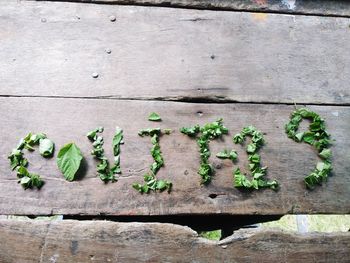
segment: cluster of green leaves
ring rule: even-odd
[[[332,169],[332,164],[331,160],[332,152],[328,148],[331,144],[330,134],[326,130],[325,121],[316,113],[306,108],[299,108],[294,111],[291,115],[290,121],[285,126],[285,130],[289,138],[290,138],[297,142],[304,142],[314,146],[317,150],[323,162],[318,162],[315,169],[306,177],[304,179],[307,188],[312,189],[318,184],[320,184],[326,180]],[[298,132],[299,126],[303,119],[307,119],[311,121],[309,126],[309,130],[304,132]]]
[[[151,151],[150,151],[154,161],[150,167],[150,172],[144,175],[144,184],[137,183],[133,183],[132,187],[141,193],[148,193],[151,191],[157,191],[157,190],[161,192],[165,190],[169,192],[171,191],[172,185],[170,181],[159,179],[156,176],[157,173],[162,166],[164,166],[164,160],[161,151],[159,141],[160,136],[164,133],[165,134],[171,134],[171,129],[166,129],[162,132],[161,128],[146,128],[148,129],[143,129],[139,131],[138,135],[142,137],[146,136],[150,136],[152,145]],[[149,121],[159,121],[161,120],[160,116],[156,113],[152,113],[149,117]]]
[[[10,161],[10,165],[12,170],[16,169],[19,180],[18,183],[20,183],[24,189],[36,187],[41,188],[44,183],[38,174],[30,173],[26,168],[28,165],[28,160],[24,157],[23,150],[26,149],[30,151],[35,151],[34,146],[39,144],[39,150],[40,154],[44,157],[51,157],[53,153],[54,149],[54,143],[50,140],[49,140],[45,134],[41,133],[35,134],[29,133],[23,138],[22,138],[16,148],[12,150],[12,151],[8,157]]]
[[[241,172],[239,168],[236,169],[233,174],[234,178],[234,186],[238,188],[252,189],[269,188],[273,189],[277,189],[279,183],[275,180],[269,181],[264,178],[266,174],[267,167],[261,167],[261,156],[256,152],[263,146],[264,142],[263,134],[253,126],[247,126],[242,129],[240,133],[235,135],[233,138],[233,142],[236,144],[242,144],[245,140],[248,135],[252,138],[252,143],[248,144],[246,150],[248,154],[248,158],[249,162],[248,167],[252,174],[252,180],[247,179],[246,175]]]
[[[144,175],[144,184],[135,183],[131,186],[135,189],[141,193],[148,193],[151,191],[158,191],[156,190],[162,191],[166,190],[170,193],[173,184],[169,181],[156,178],[156,175],[160,168],[164,165],[164,160],[161,151],[159,141],[159,137],[161,136],[162,132],[160,128],[149,128],[140,130],[138,134],[142,137],[145,136],[151,136],[151,144],[152,142],[151,154],[154,160],[150,167],[150,172]]]
[[[110,169],[109,161],[105,156],[103,147],[104,141],[103,137],[97,134],[103,132],[104,128],[102,127],[98,127],[87,134],[88,139],[93,142],[93,149],[90,154],[100,161],[97,165],[97,172],[101,180],[107,183],[109,181],[113,182],[117,181],[116,174],[121,174],[120,161],[120,145],[123,144],[123,131],[117,126],[113,139],[112,143],[114,159],[114,164]]]
[[[200,165],[198,173],[201,177],[201,184],[208,184],[211,180],[214,173],[214,168],[209,162],[209,158],[211,154],[209,147],[209,142],[220,137],[224,134],[228,134],[228,130],[223,124],[223,119],[219,119],[211,123],[205,124],[202,128],[198,125],[193,126],[188,128],[184,127],[180,129],[181,132],[191,137],[197,137],[197,143],[199,147],[200,155]],[[197,135],[200,133],[199,137]]]
[[[77,147],[75,143],[69,143],[65,145],[59,150],[57,157],[57,163],[58,167],[64,176],[67,181],[73,181],[76,177],[78,171],[80,167],[81,163],[83,159],[83,156],[80,149]]]

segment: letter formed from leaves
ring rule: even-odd
[[[34,151],[34,146],[39,144],[39,151],[42,156],[46,158],[51,157],[54,151],[54,143],[50,140],[49,140],[45,134],[41,133],[35,134],[29,133],[23,138],[22,138],[16,148],[12,150],[11,154],[8,157],[10,160],[11,169],[17,171],[17,176],[19,179],[18,183],[22,185],[24,189],[36,187],[39,189],[43,186],[44,182],[38,174],[30,173],[26,168],[28,165],[28,160],[24,157],[23,150],[26,149],[30,151]]]
[[[75,143],[68,143],[61,148],[57,156],[57,163],[58,167],[63,174],[66,180],[69,181],[73,181],[75,178],[78,170],[79,170],[83,156],[80,150],[76,145]]]
[[[306,177],[304,179],[305,184],[308,189],[313,189],[316,185],[321,183],[326,180],[332,169],[332,163],[331,158],[332,154],[330,149],[327,148],[331,145],[330,134],[326,131],[325,122],[318,114],[306,108],[299,108],[292,112],[289,123],[285,124],[285,129],[287,136],[297,142],[305,142],[309,144],[314,146],[317,150],[323,162],[318,162],[314,171],[313,171]],[[303,119],[309,119],[311,122],[309,126],[309,130],[305,132],[298,132],[299,125]]]
[[[200,175],[202,184],[208,184],[211,180],[214,173],[213,166],[209,162],[209,158],[211,154],[209,148],[209,144],[210,140],[213,140],[219,138],[224,134],[228,134],[228,129],[222,124],[223,120],[219,118],[219,120],[206,124],[202,128],[198,125],[193,126],[188,128],[184,127],[180,129],[181,132],[191,137],[197,137],[197,143],[199,147],[200,157],[200,166],[198,170],[198,174]],[[198,136],[196,135],[201,134]]]
[[[95,157],[100,162],[97,166],[97,172],[101,180],[107,183],[109,181],[113,182],[117,181],[116,174],[121,174],[120,161],[120,145],[123,144],[123,131],[117,126],[114,137],[112,143],[114,159],[114,164],[111,169],[107,158],[105,156],[103,147],[104,141],[102,136],[98,135],[98,133],[102,133],[104,129],[103,127],[98,127],[87,134],[88,139],[93,142],[93,149],[90,154]]]
[[[144,184],[137,183],[133,183],[132,187],[141,193],[148,193],[151,191],[161,191],[167,190],[169,194],[173,185],[170,181],[159,179],[156,176],[157,173],[162,166],[164,166],[164,159],[163,159],[159,142],[159,139],[162,134],[171,134],[171,129],[166,129],[162,132],[161,128],[149,128],[140,130],[138,134],[142,137],[145,136],[151,136],[151,144],[152,142],[151,154],[154,160],[154,161],[150,167],[150,172],[144,175]],[[160,117],[158,115],[159,119],[160,121]]]
[[[267,167],[261,167],[260,163],[261,161],[260,155],[256,152],[263,146],[264,142],[263,134],[253,126],[247,126],[242,129],[241,133],[237,134],[233,137],[233,142],[236,144],[242,144],[245,140],[247,136],[252,137],[252,143],[248,144],[246,150],[248,154],[249,165],[248,165],[253,177],[252,180],[247,179],[246,175],[241,172],[238,167],[233,173],[234,181],[234,186],[238,188],[252,189],[269,188],[273,189],[277,189],[279,183],[275,180],[269,181],[264,178],[266,174]],[[236,157],[236,155],[233,156]]]

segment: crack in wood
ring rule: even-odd
[[[338,1],[337,5],[331,9],[326,7],[331,7],[334,1],[324,1],[321,5],[317,3],[309,5],[304,3],[309,1],[299,1],[297,8],[291,8],[284,5],[282,1],[268,1],[271,3],[257,3],[260,1],[243,1],[245,0],[237,1],[214,1],[216,0],[208,1],[206,0],[196,1],[167,0],[27,0],[25,1],[52,2],[64,2],[75,3],[98,4],[121,5],[126,5],[162,7],[171,8],[206,10],[219,11],[236,12],[259,13],[269,13],[285,15],[319,16],[320,17],[333,17],[350,18],[349,9],[343,8],[347,5],[346,1]]]
[[[51,226],[51,221],[48,221],[47,229],[43,240],[43,245],[41,247],[40,259],[39,263],[43,263],[44,257],[45,252],[47,244],[47,238],[49,235],[50,230]]]
[[[302,102],[295,103],[297,102],[282,101],[278,102],[268,101],[241,101],[235,100],[222,96],[204,96],[200,97],[178,96],[152,97],[123,97],[110,95],[106,96],[60,96],[26,95],[0,95],[0,98],[33,98],[56,99],[62,99],[101,100],[107,100],[130,101],[150,101],[173,102],[187,103],[191,103],[222,104],[241,104],[274,105],[293,105],[302,106],[306,105],[313,106],[350,106],[350,103],[328,103]]]

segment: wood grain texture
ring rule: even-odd
[[[152,7],[105,5],[91,5],[78,3],[30,2],[8,3],[0,6],[0,96],[41,96],[181,100],[201,99],[219,101],[329,104],[350,105],[350,94],[348,86],[350,80],[350,50],[347,45],[350,41],[350,18],[341,18],[234,12],[229,12]],[[110,15],[116,16],[116,22],[110,22]],[[98,78],[91,77],[94,72],[99,74]],[[111,49],[111,54],[106,54],[105,49]]]
[[[220,10],[249,11],[272,12],[298,14],[322,15],[331,16],[343,16],[350,17],[350,5],[348,1],[344,0],[330,1],[332,0],[189,0],[113,0],[49,0],[47,1],[68,2],[100,3],[113,4],[134,4],[147,5],[164,6],[190,8],[209,9]],[[36,0],[40,2],[45,0]]]
[[[350,233],[338,233],[326,234],[322,233],[306,234],[297,234],[278,231],[241,230],[236,232],[230,237],[219,242],[206,240],[198,237],[197,233],[189,228],[170,224],[148,223],[118,223],[106,221],[74,221],[68,220],[51,222],[39,221],[22,221],[0,220],[0,240],[2,244],[0,248],[0,261],[4,263],[17,262],[125,262],[246,262],[282,262],[290,263],[296,262],[349,262],[350,254],[349,246],[350,240]]]
[[[303,179],[315,166],[318,159],[315,151],[309,145],[296,143],[287,137],[284,131],[284,125],[289,119],[289,115],[293,110],[294,106],[278,105],[235,104],[213,104],[143,101],[130,101],[87,99],[19,98],[0,98],[0,104],[2,128],[0,150],[0,214],[32,214],[36,215],[55,214],[104,215],[142,215],[211,214],[247,214],[278,215],[288,213],[330,213],[341,214],[350,212],[350,179],[349,175],[350,143],[350,108],[337,106],[316,106],[310,107],[325,118],[328,129],[335,141],[332,149],[334,153],[334,173],[324,185],[311,191],[305,189]],[[24,190],[16,182],[15,173],[10,170],[7,155],[17,144],[19,139],[29,132],[45,132],[56,144],[56,152],[63,144],[73,141],[77,143],[85,157],[85,174],[76,182],[67,182],[59,172],[54,159],[45,161],[37,152],[25,154],[30,161],[29,170],[40,174],[46,182],[42,190]],[[232,170],[238,166],[245,170],[247,162],[245,148],[233,144],[231,138],[245,126],[251,124],[264,132],[267,143],[261,151],[263,165],[268,165],[268,178],[279,180],[281,187],[279,191],[266,190],[249,193],[232,188]],[[116,125],[124,129],[125,143],[121,148],[121,165],[123,173],[118,183],[104,185],[95,174],[95,162],[90,155],[92,145],[85,136],[88,131],[100,125],[105,127],[105,148],[107,156],[111,159],[111,142]],[[200,185],[200,178],[197,174],[199,163],[198,149],[195,141],[179,132],[179,128],[213,121],[221,117],[225,118],[224,122],[230,131],[230,135],[209,144],[212,154],[210,161],[218,168],[211,184],[206,187]],[[147,172],[152,161],[150,153],[151,143],[148,137],[140,138],[137,134],[141,128],[158,127],[174,129],[174,134],[161,136],[160,143],[166,166],[159,171],[159,177],[171,180],[174,185],[172,194],[162,193],[142,195],[130,187],[133,182],[142,182],[142,175]],[[239,162],[233,165],[229,160],[220,161],[214,155],[225,148],[230,149],[235,148],[239,154]],[[155,123],[147,121],[148,114],[154,111],[161,115],[163,122]]]

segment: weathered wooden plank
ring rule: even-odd
[[[279,231],[245,230],[238,231],[232,236],[220,242],[206,240],[199,237],[197,233],[187,227],[169,224],[149,223],[118,223],[106,221],[78,221],[68,220],[51,222],[43,221],[22,221],[0,220],[0,240],[2,244],[0,248],[0,261],[4,263],[13,262],[126,262],[254,262],[314,262],[349,262],[350,254],[349,246],[350,240],[350,233],[331,233],[298,234]]]
[[[128,101],[88,99],[0,98],[2,133],[2,141],[0,145],[0,214],[36,214],[137,215],[208,214],[271,214],[300,213],[350,213],[350,179],[349,175],[350,141],[350,108],[337,106],[316,106],[310,107],[326,119],[329,131],[335,140],[332,150],[334,151],[334,173],[328,182],[312,191],[306,190],[303,179],[314,167],[318,159],[317,154],[309,145],[296,143],[287,137],[284,131],[284,127],[294,106],[280,105],[235,104],[213,104],[143,101]],[[55,160],[44,160],[37,152],[26,154],[30,162],[29,170],[41,174],[47,183],[40,191],[32,190],[25,191],[16,182],[16,175],[10,171],[7,155],[20,139],[29,131],[46,133],[57,144],[57,149],[67,142],[75,141],[84,153],[86,174],[79,180],[74,182],[66,182],[56,167]],[[232,143],[231,137],[245,126],[251,124],[266,133],[267,145],[262,148],[261,152],[263,164],[269,167],[268,178],[278,179],[282,188],[277,192],[270,190],[246,193],[232,187],[232,170],[239,166],[243,169],[247,163],[245,149]],[[105,185],[95,175],[95,162],[90,155],[92,145],[85,136],[86,132],[100,125],[105,127],[105,147],[107,154],[111,159],[111,142],[116,124],[124,129],[126,144],[122,146],[121,161],[123,173],[121,178],[117,183]],[[196,124],[204,124],[215,120],[223,116],[225,125],[230,129],[230,136],[225,137],[223,141],[214,141],[209,144],[213,154],[210,160],[218,168],[212,183],[208,187],[201,186],[197,171],[199,164],[199,155],[196,142],[179,132],[179,128]],[[136,181],[141,182],[143,174],[147,172],[152,161],[150,154],[151,143],[149,137],[141,138],[137,135],[139,129],[157,126],[174,129],[174,133],[161,138],[160,142],[166,165],[159,172],[159,177],[171,180],[174,185],[171,195],[166,193],[142,195],[132,189],[131,184]],[[239,162],[233,166],[229,160],[221,161],[214,156],[216,152],[234,147],[239,152]],[[162,115],[163,123],[153,123],[146,120],[152,110]]]
[[[325,15],[328,16],[343,16],[350,17],[350,6],[348,1],[344,0],[330,1],[332,0],[189,0],[191,1],[185,0],[70,0],[68,1],[75,2],[96,3],[119,4],[134,4],[147,5],[164,6],[205,9],[228,10],[271,12],[298,14]],[[49,1],[67,2],[68,0],[45,0]],[[43,0],[36,0],[39,1],[45,1]]]
[[[191,10],[166,8],[43,2],[18,2],[0,6],[1,43],[0,58],[0,96],[45,96],[126,98],[179,100],[204,99],[223,101],[289,103],[335,104],[350,105],[350,93],[348,87],[350,80],[350,37],[349,18],[322,17],[198,10]],[[110,15],[116,16],[116,22],[110,22]],[[98,78],[91,77],[94,72],[99,74]],[[105,49],[111,49],[111,54],[106,53]]]

